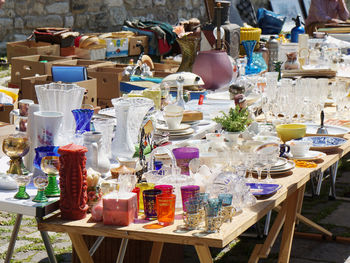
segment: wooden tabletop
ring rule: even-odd
[[[292,174],[281,178],[276,178],[276,183],[281,184],[282,188],[273,196],[265,200],[258,200],[256,205],[249,208],[245,208],[242,212],[234,216],[232,222],[223,224],[219,233],[209,234],[205,235],[199,230],[195,230],[182,233],[175,231],[183,226],[183,219],[176,219],[173,225],[158,229],[145,229],[145,226],[154,224],[157,222],[139,223],[135,223],[125,227],[107,226],[102,223],[97,223],[92,221],[89,214],[84,220],[68,221],[63,220],[58,216],[54,216],[39,223],[39,230],[43,231],[64,232],[85,235],[89,235],[131,239],[192,245],[206,245],[210,247],[223,247],[241,234],[247,229],[262,218],[267,212],[281,204],[285,199],[305,184],[310,178],[310,173],[318,169],[325,170],[343,156],[350,151],[350,141],[348,141],[332,153],[323,158],[323,162],[320,162],[316,168],[294,168]],[[345,138],[349,139],[350,135],[346,135]]]

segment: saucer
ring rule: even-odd
[[[326,155],[325,153],[318,151],[312,151],[310,150],[306,155],[302,156],[292,156],[291,159],[300,160],[315,160],[325,157]]]
[[[170,138],[178,138],[176,139],[191,135],[194,133],[194,129],[190,128],[187,129],[181,132],[171,133],[170,132],[170,136],[169,134]]]
[[[286,164],[287,163],[287,159],[280,157],[278,157],[278,159],[276,163],[271,167],[273,168],[280,167]]]
[[[169,129],[167,125],[161,125],[157,126],[157,128],[155,129],[161,130],[159,131],[170,132],[177,132],[184,131],[190,128],[191,126],[188,124],[180,124],[180,126],[176,129]]]

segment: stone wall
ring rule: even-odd
[[[0,53],[3,53],[7,41],[18,41],[26,39],[36,27],[70,27],[80,32],[106,32],[119,30],[123,24],[124,20],[134,18],[165,21],[172,24],[177,22],[179,18],[187,18],[197,17],[205,21],[206,12],[203,0],[7,0],[0,12]]]

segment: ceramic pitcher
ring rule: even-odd
[[[102,175],[108,173],[110,169],[110,162],[106,153],[103,149],[102,144],[102,133],[100,132],[85,132],[84,135],[84,146],[87,147],[88,151],[86,154],[87,161],[86,162],[86,168],[90,168],[90,167],[96,171],[101,173]]]

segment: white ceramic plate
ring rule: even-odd
[[[288,160],[284,158],[279,157],[277,161],[277,162],[271,167],[274,168],[280,167],[286,164]]]
[[[318,151],[310,151],[304,156],[292,156],[291,159],[300,160],[315,160],[325,157],[326,155],[325,153]]]
[[[161,131],[164,131],[172,133],[172,132],[177,133],[183,131],[184,131],[190,128],[190,125],[188,124],[180,124],[179,128],[175,129],[170,129],[166,126],[168,125],[161,125],[157,126],[156,130],[157,129]]]
[[[190,135],[194,133],[194,129],[190,128],[188,129],[178,133],[170,133],[170,138],[179,138]]]
[[[326,128],[328,133],[327,135],[339,136],[343,136],[348,133],[350,132],[350,129],[345,127],[338,126],[332,125],[325,125],[324,127]],[[312,123],[304,123],[307,127],[306,134],[311,135],[317,135],[317,130],[320,126],[320,125]]]
[[[295,168],[295,163],[292,161],[287,161],[286,164],[278,167],[272,167],[271,169],[271,173],[282,173],[290,170],[294,168]],[[266,170],[262,171],[265,172],[266,172]]]

